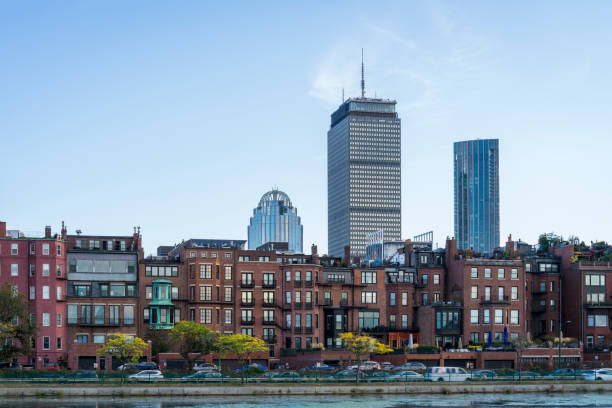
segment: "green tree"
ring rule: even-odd
[[[171,347],[171,342],[168,336],[168,330],[148,329],[145,335],[145,340],[150,340],[152,348],[152,355],[156,355],[170,351]]]
[[[217,353],[219,362],[219,371],[223,370],[222,369],[221,364],[222,358],[224,353],[232,351],[232,340],[230,335],[218,335],[213,345],[212,350]]]
[[[359,381],[361,356],[362,353],[367,353],[386,354],[392,352],[392,348],[380,342],[375,338],[366,335],[349,333],[342,333],[339,339],[341,340],[344,347],[348,350],[355,354],[355,358],[357,363],[356,381]]]
[[[555,245],[559,245],[563,240],[563,238],[551,232],[552,233],[545,233],[540,235],[538,240],[539,248],[538,252],[543,253],[547,252],[550,247]]]
[[[116,333],[108,336],[106,341],[98,350],[98,356],[109,355],[117,359],[122,362],[121,383],[122,385],[124,382],[124,376],[126,363],[136,364],[140,359],[146,350],[148,346],[146,342],[140,338],[120,333]]]
[[[245,363],[250,364],[250,359],[252,354],[258,352],[263,352],[268,351],[268,348],[263,340],[248,335],[240,334],[228,335],[224,341],[228,351],[236,355],[240,360],[242,367],[241,373],[242,377],[241,381],[244,382],[244,374],[246,370]]]
[[[206,327],[192,321],[179,321],[169,333],[170,340],[179,348],[179,353],[188,363],[191,370],[196,360],[209,353],[214,347],[215,341],[218,335]]]
[[[6,281],[0,288],[0,361],[10,361],[18,355],[28,356],[31,352],[32,340],[37,332],[36,322],[30,322],[28,301],[25,296],[15,291],[14,286]]]

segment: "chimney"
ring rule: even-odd
[[[319,262],[318,249],[317,245],[313,244],[312,243],[311,250],[312,264],[318,264]]]
[[[47,238],[51,238],[51,226],[45,226],[45,236],[43,237]]]
[[[351,264],[350,250],[350,246],[348,245],[347,244],[344,248],[344,261],[348,268]]]
[[[0,238],[2,238],[6,237],[6,222],[4,221],[0,221]]]
[[[66,239],[67,235],[67,229],[66,229],[64,221],[62,221],[61,233],[61,237],[64,241]]]

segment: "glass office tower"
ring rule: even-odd
[[[300,218],[297,214],[297,209],[292,204],[287,194],[278,190],[273,190],[266,193],[262,196],[258,205],[253,211],[248,228],[248,249],[254,249],[268,242],[287,242],[289,251],[298,253],[302,253],[303,230]]]
[[[331,116],[331,127],[328,133],[328,252],[329,256],[344,256],[344,246],[350,245],[352,256],[358,255],[365,256],[366,235],[375,231],[383,230],[386,240],[395,241],[401,240],[401,124],[395,109],[396,101],[361,97],[346,100]]]
[[[499,139],[489,139],[487,140],[475,140],[458,142],[454,143],[454,228],[458,249],[472,249],[476,252],[491,254],[495,248],[499,246]]]

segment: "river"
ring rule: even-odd
[[[417,395],[368,395],[355,397],[351,396],[236,396],[198,398],[194,397],[174,398],[106,398],[102,401],[83,398],[77,399],[73,398],[7,399],[0,401],[0,408],[160,408],[216,408],[220,407],[241,408],[253,407],[268,408],[388,408],[415,407],[593,407],[612,407],[612,393],[527,393],[506,395],[492,394]]]

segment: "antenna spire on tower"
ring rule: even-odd
[[[362,47],[362,52],[361,71],[361,97],[364,98],[365,98],[365,90],[364,71],[364,66],[363,49]]]

